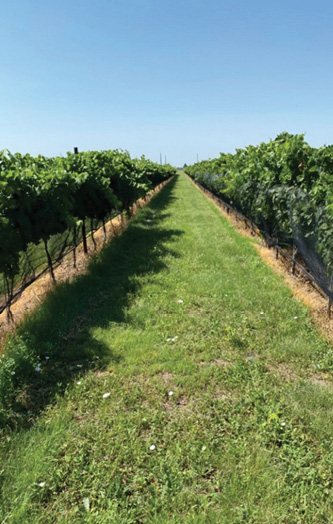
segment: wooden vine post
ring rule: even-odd
[[[293,247],[292,262],[291,273],[294,274],[295,274],[296,258],[295,259],[297,252],[297,248],[294,243]]]

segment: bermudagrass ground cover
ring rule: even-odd
[[[88,274],[58,288],[22,327],[12,344],[28,354],[38,350],[40,358],[33,375],[26,376],[11,409],[7,427],[3,431],[0,455],[1,473],[0,521],[8,523],[226,523],[311,523],[330,522],[332,511],[332,473],[333,395],[329,380],[333,364],[333,350],[313,328],[306,309],[292,297],[289,289],[262,263],[250,241],[237,234],[216,209],[183,175],[168,184],[132,222],[128,230],[110,244],[91,264]]]

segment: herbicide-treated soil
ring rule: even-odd
[[[94,258],[85,275],[57,287],[19,329],[12,346],[26,355],[39,355],[39,365],[30,374],[17,367],[17,394],[14,403],[7,399],[8,415],[0,453],[1,475],[0,521],[11,523],[210,523],[329,523],[332,515],[333,461],[332,440],[333,430],[332,347],[313,326],[307,308],[293,297],[289,287],[260,258],[250,239],[242,237],[209,201],[182,175],[169,183],[130,224],[127,230],[117,237]]]

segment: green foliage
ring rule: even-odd
[[[73,215],[80,220],[84,220],[88,218],[95,219],[102,219],[109,213],[118,207],[119,203],[109,186],[109,184],[103,176],[103,167],[97,162],[92,154],[78,153],[80,154],[68,154],[66,165],[68,171],[71,175],[73,182],[73,188],[71,194],[73,202]]]
[[[284,132],[269,142],[236,150],[234,155],[221,155],[217,159],[201,162],[186,168],[186,172],[199,183],[231,204],[254,222],[262,230],[270,236],[289,246],[293,245],[295,232],[299,231],[312,242],[315,252],[321,256],[329,274],[333,267],[332,235],[333,197],[333,146],[325,146],[319,149],[312,148],[304,141],[304,135],[294,135]]]
[[[76,154],[68,153],[66,158],[47,158],[41,155],[34,158],[30,155],[12,154],[8,151],[0,151],[0,273],[12,280],[19,272],[20,254],[26,250],[29,244],[39,244],[42,240],[46,246],[51,236],[61,234],[79,221],[83,221],[87,218],[101,220],[116,210],[129,209],[136,199],[145,195],[148,190],[167,178],[175,174],[175,170],[169,166],[160,166],[145,159],[132,160],[127,152],[117,151],[93,151]]]

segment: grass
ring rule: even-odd
[[[312,326],[307,310],[293,298],[289,289],[259,258],[250,241],[236,233],[220,213],[183,175],[170,182],[111,244],[92,260],[88,273],[70,284],[58,285],[39,310],[29,317],[8,345],[2,392],[3,429],[0,456],[0,522],[13,523],[222,523],[329,523],[332,515],[333,453],[331,446],[333,429],[332,348]]]

